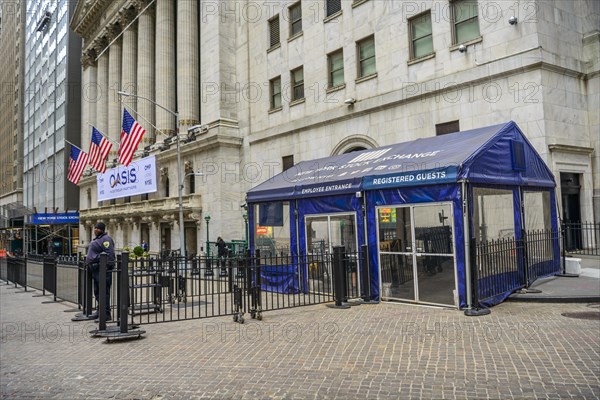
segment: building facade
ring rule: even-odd
[[[81,69],[79,58],[81,51],[81,39],[69,29],[69,20],[75,7],[76,2],[41,0],[27,3],[25,18],[24,75],[23,132],[23,205],[34,214],[54,214],[77,210],[79,206],[78,188],[67,181],[69,154],[68,142],[78,145],[80,141]],[[70,254],[78,237],[78,224],[45,224],[38,226],[31,217],[26,223],[26,240],[28,244],[27,252],[40,253],[53,252]]]
[[[469,0],[408,2],[363,0],[282,1],[278,2],[156,0],[124,1],[80,0],[70,26],[83,38],[83,88],[82,121],[89,121],[118,142],[122,104],[149,130],[138,156],[155,154],[161,170],[157,193],[98,203],[94,175],[81,180],[81,241],[90,241],[93,223],[104,219],[121,247],[149,240],[151,250],[178,249],[177,152],[172,140],[178,129],[184,173],[203,172],[203,177],[187,176],[182,185],[187,251],[198,252],[208,237],[244,238],[243,206],[246,191],[296,162],[514,120],[553,171],[557,181],[562,218],[592,222],[600,216],[599,131],[599,3],[595,1],[540,1],[488,2]],[[141,98],[117,96],[119,90],[133,92],[179,114],[179,127],[170,113]],[[82,143],[89,142],[89,129],[82,124]]]
[[[0,249],[14,251],[22,248],[22,229],[25,212],[22,201],[23,149],[23,114],[22,109],[23,105],[24,47],[24,32],[25,1],[0,1],[0,81],[2,85],[0,116],[0,149],[4,149],[0,153]]]

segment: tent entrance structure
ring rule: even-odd
[[[357,255],[358,242],[356,226],[356,213],[340,213],[336,214],[318,214],[305,216],[306,255],[309,261],[309,287],[321,289],[333,295],[333,276],[332,267],[334,246],[344,246],[349,261],[347,271],[347,286],[351,293],[359,293],[359,277],[357,273]],[[315,284],[314,279],[322,280]]]
[[[377,226],[379,249],[379,261],[382,300],[396,300],[446,306],[458,307],[456,268],[453,234],[454,224],[452,204],[447,202],[425,204],[381,206],[377,208]]]
[[[319,159],[301,162],[248,191],[246,200],[249,207],[249,239],[251,249],[271,248],[263,254],[261,265],[272,265],[265,254],[286,255],[291,262],[286,267],[286,280],[298,282],[297,289],[308,295],[312,291],[311,278],[316,269],[322,275],[332,272],[331,265],[320,266],[306,259],[318,254],[331,254],[334,244],[342,244],[344,252],[344,283],[348,289],[354,272],[357,293],[349,290],[348,296],[377,301],[389,299],[474,310],[499,303],[516,290],[527,287],[538,278],[557,274],[560,268],[560,255],[554,176],[518,126],[511,122]],[[321,263],[330,264],[326,256]]]

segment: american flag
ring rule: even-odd
[[[97,172],[104,173],[106,170],[106,165],[105,161],[112,147],[112,145],[107,138],[102,135],[95,127],[92,127],[92,134],[89,153],[89,163]]]
[[[123,118],[123,122],[118,156],[119,162],[126,166],[129,165],[138,146],[145,132],[144,128],[130,115],[126,109],[124,109]]]
[[[84,170],[88,163],[88,154],[83,151],[75,146],[71,145],[70,152],[70,157],[68,173],[67,179],[71,182],[77,185],[79,182]]]

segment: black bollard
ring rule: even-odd
[[[108,254],[103,251],[100,255],[99,269],[98,278],[99,285],[98,296],[98,307],[97,309],[99,325],[98,331],[102,331],[106,330],[106,285],[107,261]]]
[[[128,268],[129,256],[128,252],[123,252],[121,256],[120,265],[120,270],[119,291],[120,295],[118,298],[118,302],[120,333],[127,333],[128,329],[127,321],[128,313],[128,301],[129,283]]]
[[[371,287],[370,266],[368,252],[368,245],[361,245],[361,263],[362,267],[361,272],[361,280],[362,298],[360,302],[363,304],[379,304],[376,300],[371,300]]]
[[[332,308],[345,309],[350,308],[349,304],[344,304],[344,287],[345,283],[344,276],[345,273],[344,268],[344,264],[343,255],[345,250],[343,246],[334,246],[333,249],[333,271],[334,289],[335,305],[327,305]]]

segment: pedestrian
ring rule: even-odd
[[[141,246],[144,252],[148,252],[149,248],[149,247],[146,241],[144,239]]]
[[[106,321],[111,320],[110,295],[112,280],[112,270],[115,265],[115,248],[113,239],[106,233],[106,225],[99,221],[94,228],[94,233],[95,237],[90,243],[87,250],[86,263],[91,269],[95,299],[99,302],[99,277],[100,254],[104,252],[107,253],[107,267],[106,276],[102,278],[106,280],[105,305]],[[99,309],[94,316],[98,316]]]
[[[217,254],[221,268],[221,270],[220,275],[223,276],[227,275],[225,258],[227,257],[228,253],[228,249],[226,244],[224,240],[220,237],[218,237],[217,240],[216,244],[217,248]]]

